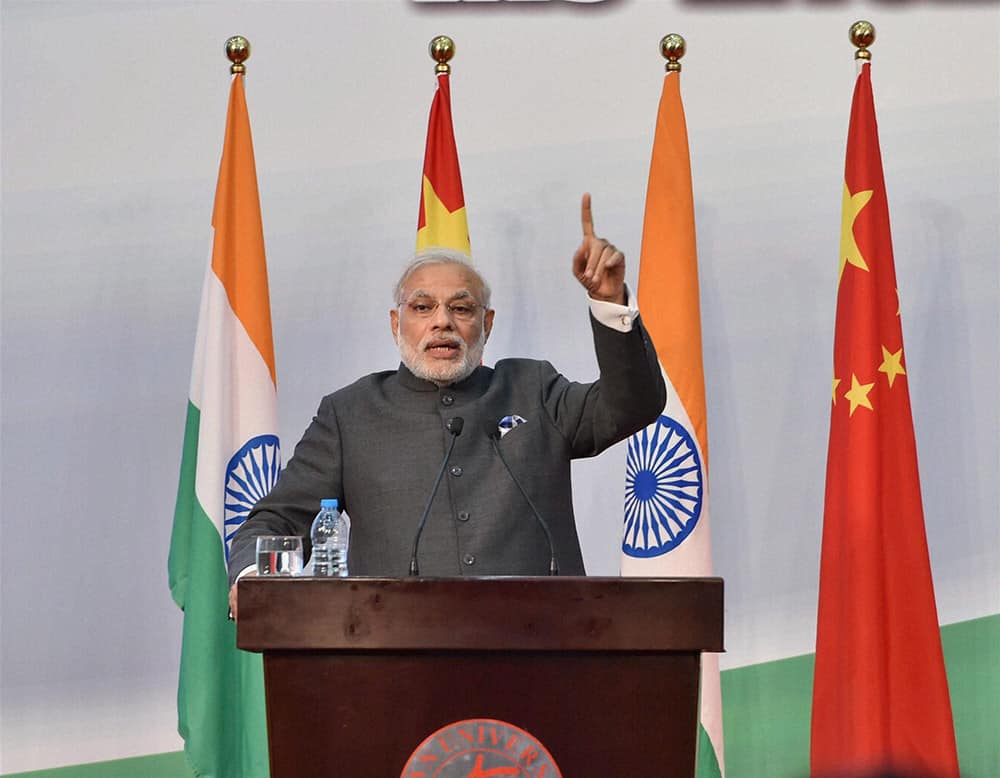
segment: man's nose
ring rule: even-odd
[[[439,304],[432,313],[432,325],[436,328],[450,329],[453,325],[453,322],[450,310],[447,305]]]

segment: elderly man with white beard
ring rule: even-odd
[[[351,519],[349,562],[351,575],[394,577],[408,574],[414,533],[449,445],[454,444],[448,470],[430,505],[419,549],[419,572],[428,576],[539,575],[548,574],[553,554],[562,574],[581,575],[585,572],[573,514],[570,460],[595,455],[654,421],[665,405],[665,388],[654,347],[625,288],[625,259],[619,249],[594,234],[589,194],[582,202],[583,238],[572,259],[572,272],[588,293],[591,328],[601,377],[592,383],[572,383],[546,361],[504,358],[491,368],[481,364],[484,347],[495,323],[488,284],[466,256],[445,249],[424,250],[405,268],[395,288],[389,323],[402,360],[397,370],[374,373],[325,397],[273,490],[255,506],[234,537],[230,551],[231,609],[236,612],[236,578],[253,570],[257,535],[301,535],[308,554],[310,525],[322,498],[337,498]],[[462,418],[465,432],[454,438],[455,418]],[[548,526],[549,541],[535,511]]]

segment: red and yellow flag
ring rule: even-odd
[[[856,81],[847,145],[834,354],[834,371],[822,549],[811,736],[811,772],[816,777],[885,773],[940,777],[960,775],[925,532],[885,188],[870,77],[870,63],[864,63]]]
[[[416,246],[418,250],[430,247],[452,248],[470,255],[471,251],[462,184],[451,114],[449,73],[441,73],[437,75],[438,85],[430,110],[421,189]]]

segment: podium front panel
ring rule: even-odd
[[[694,774],[699,659],[697,654],[655,655],[531,652],[511,654],[337,654],[276,652],[265,659],[272,778],[300,778],[338,776],[349,778],[396,778],[423,740],[444,726],[467,719],[499,719],[526,730],[546,747],[566,778],[627,778],[645,776],[688,778]]]
[[[629,778],[654,774],[660,778],[692,778],[695,769],[700,652],[723,650],[721,579],[549,578],[431,579],[250,579],[239,581],[238,646],[263,652],[272,778],[397,778],[416,750],[442,728],[471,720],[497,720],[537,740],[552,757],[564,778]],[[440,774],[431,755],[402,778],[431,778]],[[544,778],[540,773],[523,770],[521,776]],[[452,732],[471,737],[461,726]]]

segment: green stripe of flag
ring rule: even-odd
[[[717,759],[714,747],[708,734],[703,725],[699,723],[697,738],[696,778],[721,778],[722,774]]]
[[[200,412],[192,402],[188,404],[180,481],[169,562],[170,584],[173,597],[185,613],[178,690],[178,733],[185,739],[189,765],[198,778],[265,778],[269,772],[261,656],[237,650],[235,624],[227,619],[229,585],[221,536],[194,494]]]

